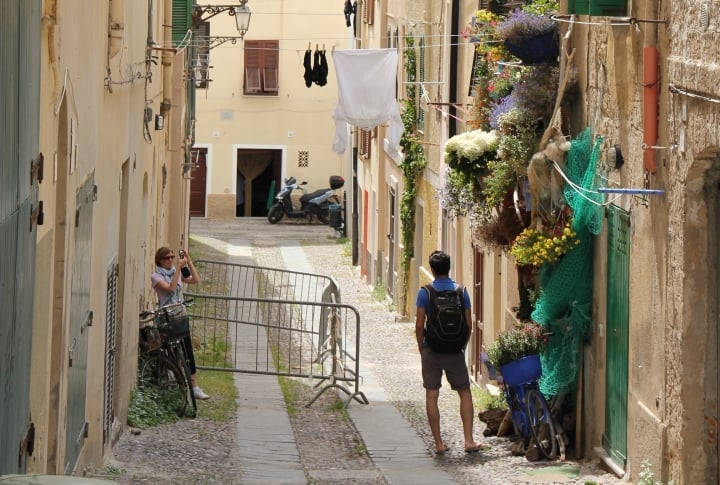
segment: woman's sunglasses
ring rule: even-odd
[[[173,255],[169,255],[161,258],[163,260],[167,260],[174,259],[175,256]]]

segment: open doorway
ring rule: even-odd
[[[277,190],[276,184],[277,174],[281,173],[282,150],[277,149],[238,149],[237,154],[236,175],[237,179],[236,190],[236,217],[265,217],[274,200],[274,196]]]

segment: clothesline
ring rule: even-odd
[[[275,39],[281,42],[292,41],[296,41],[318,43],[325,43],[331,46],[333,41],[347,41],[347,38],[322,38],[318,39],[300,38],[287,38],[283,39]],[[196,47],[206,47],[214,36],[206,37],[196,37],[194,39],[177,48],[192,46]],[[452,42],[433,44],[427,44],[423,46],[424,49],[448,47],[449,46],[474,45],[479,43],[473,43],[468,40],[463,42]],[[251,47],[244,50],[282,51],[301,51],[306,49],[290,48],[257,48]],[[213,49],[237,48],[240,44],[228,45],[219,46]],[[439,35],[435,36],[425,36],[425,38],[434,37],[463,37],[460,35]],[[174,47],[173,41],[167,41],[160,44],[164,47]],[[351,48],[340,49],[336,46],[336,50],[356,50]],[[486,41],[481,43],[497,43],[500,41]]]

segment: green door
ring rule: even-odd
[[[581,14],[600,16],[623,16],[627,15],[627,0],[569,0],[568,9],[568,13]]]
[[[607,299],[606,375],[605,424],[603,439],[603,446],[613,460],[625,469],[627,453],[628,347],[629,308],[629,276],[630,214],[615,206],[611,205],[608,209]]]
[[[30,412],[30,394],[35,262],[37,224],[42,222],[42,206],[38,198],[38,184],[42,176],[42,158],[39,153],[40,74],[40,35],[42,12],[42,0],[0,0],[0,128],[0,248],[0,374],[0,474],[24,473],[34,449],[34,426]]]

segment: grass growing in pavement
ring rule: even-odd
[[[231,372],[199,370],[197,374],[199,384],[212,399],[204,401],[198,401],[197,417],[217,421],[228,421],[234,416],[236,409],[236,399],[238,394]],[[168,406],[160,406],[157,397],[150,392],[140,392],[133,389],[128,411],[128,424],[135,427],[146,428],[176,422],[179,418]],[[204,361],[218,362],[218,358],[222,359],[227,349],[223,338],[217,340],[217,345],[207,341],[200,350],[195,351],[196,361],[200,362]],[[189,249],[194,259],[220,259],[224,256],[213,248],[197,242],[191,238]]]

